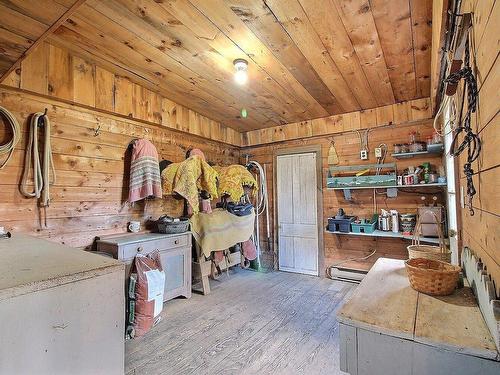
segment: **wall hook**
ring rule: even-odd
[[[94,130],[94,137],[96,137],[100,135],[100,127],[102,126],[98,125],[99,126],[95,129]]]
[[[38,128],[42,128],[45,124],[44,117],[47,116],[48,110],[49,109],[45,108],[43,114],[43,115],[38,118],[37,126]]]

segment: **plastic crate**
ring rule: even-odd
[[[332,217],[333,218],[328,218],[328,230],[334,232],[342,232],[347,233],[351,231],[351,223],[355,220],[355,216],[346,216],[342,218],[338,218]]]
[[[378,215],[373,215],[373,216],[370,222],[366,222],[364,221],[360,223],[351,223],[352,232],[357,233],[365,233],[369,234],[373,233],[376,229],[378,219]]]

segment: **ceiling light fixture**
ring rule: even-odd
[[[234,76],[235,82],[241,85],[245,84],[248,80],[248,62],[244,59],[235,59],[233,62],[235,68],[235,72]]]

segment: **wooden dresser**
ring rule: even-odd
[[[160,252],[161,263],[165,273],[165,282],[164,301],[180,296],[191,298],[191,232],[186,232],[181,234],[167,234],[151,233],[129,234],[104,238],[97,240],[97,250],[103,252],[111,254],[113,257],[126,263],[126,279],[128,279],[134,258],[138,254],[146,255],[156,250]]]
[[[470,288],[465,287],[456,291],[452,296],[434,297],[417,292],[410,287],[403,260],[380,258],[375,264],[350,298],[336,315],[340,325],[340,369],[352,375],[435,375],[445,374],[462,375],[500,375],[500,358],[493,338],[484,320]]]

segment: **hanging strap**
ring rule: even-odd
[[[467,149],[467,160],[464,164],[463,170],[467,180],[467,187],[468,205],[471,217],[475,214],[472,205],[472,201],[476,191],[473,181],[474,170],[472,168],[472,164],[479,156],[481,149],[481,141],[478,134],[473,132],[471,126],[471,114],[476,112],[477,106],[478,93],[477,82],[471,67],[470,66],[470,36],[468,32],[465,43],[465,55],[463,68],[456,72],[452,73],[444,80],[448,84],[457,85],[463,78],[464,82],[464,87],[462,97],[462,110],[464,106],[465,94],[467,92],[467,110],[465,116],[462,121],[462,112],[460,114],[459,125],[456,130],[450,148],[450,154],[455,157],[459,156],[463,152]],[[459,137],[463,137],[462,143],[459,143]]]
[[[50,184],[54,184],[56,180],[51,148],[50,129],[50,122],[47,115],[40,113],[35,113],[31,118],[28,143],[26,150],[25,164],[22,178],[20,188],[21,193],[27,197],[35,197],[40,200],[40,206],[45,207],[50,205]],[[43,160],[40,159],[38,140],[39,136],[38,132],[39,124],[42,124],[45,131],[44,136]],[[33,180],[33,189],[28,189],[28,181],[30,174],[32,168],[32,172]]]

